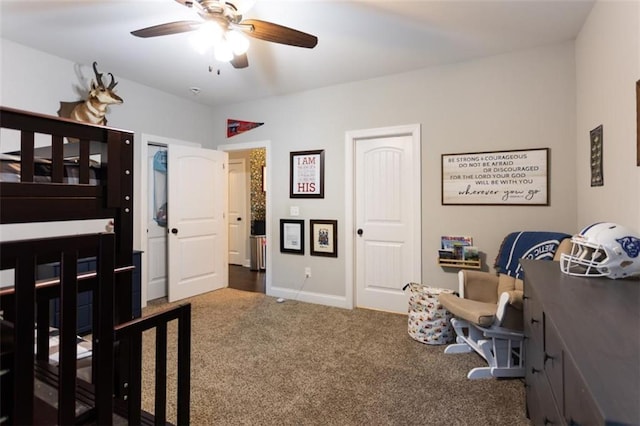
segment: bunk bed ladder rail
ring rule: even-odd
[[[13,290],[3,294],[2,307],[5,317],[13,321],[13,337],[12,348],[3,348],[2,353],[13,352],[12,360],[1,368],[10,370],[8,380],[3,381],[3,392],[12,391],[13,399],[5,414],[10,424],[33,424],[36,413],[41,416],[42,410],[35,410],[34,385],[35,372],[49,363],[49,298],[60,296],[62,305],[60,323],[59,363],[56,374],[58,406],[55,423],[60,424],[73,424],[77,422],[76,411],[76,401],[79,391],[76,373],[77,361],[76,323],[78,286],[77,263],[80,251],[85,254],[85,250],[96,250],[97,273],[94,297],[96,304],[94,312],[97,328],[94,332],[93,360],[92,364],[98,379],[94,384],[95,406],[83,415],[83,419],[93,418],[100,424],[112,423],[113,403],[113,315],[115,239],[113,234],[90,234],[76,236],[6,242],[0,244],[0,261],[2,269],[15,269],[15,282]],[[58,287],[36,288],[36,268],[44,261],[60,261],[61,269]],[[37,328],[37,343],[33,332]]]
[[[191,304],[182,304],[173,308],[119,325],[115,326],[115,338],[119,345],[125,345],[130,353],[126,358],[127,365],[120,364],[120,368],[127,368],[129,380],[126,384],[120,401],[124,401],[124,413],[130,424],[138,425],[153,421],[155,425],[166,425],[167,334],[167,326],[169,322],[177,320],[177,425],[187,425],[190,421],[190,358],[191,336]],[[142,378],[141,374],[142,344],[142,333],[155,327],[155,403],[153,420],[149,417],[141,419],[141,396]]]

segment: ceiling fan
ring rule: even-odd
[[[203,20],[187,20],[165,23],[137,30],[130,33],[135,36],[144,38],[168,35],[192,31],[201,30],[203,36],[214,46],[217,59],[230,62],[234,68],[245,68],[249,65],[246,53],[249,42],[244,35],[258,39],[297,47],[312,48],[317,44],[317,37],[294,29],[266,21],[254,19],[241,19],[243,10],[232,3],[224,0],[175,0],[180,4],[194,9]]]

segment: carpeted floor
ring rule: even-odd
[[[287,300],[283,304],[263,294],[223,289],[187,300],[192,306],[191,424],[199,425],[525,425],[524,386],[520,379],[493,379],[470,381],[465,376],[471,368],[485,364],[477,354],[443,355],[443,346],[423,345],[407,335],[407,320],[405,316],[361,309],[347,310]],[[143,405],[152,412],[153,372],[153,334],[144,337],[143,384]],[[168,374],[168,398],[175,401],[175,373]],[[143,316],[161,309],[168,305],[155,303],[144,309]],[[174,407],[169,408],[169,419],[176,417]],[[170,366],[176,356],[170,350]]]

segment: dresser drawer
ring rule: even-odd
[[[564,416],[568,424],[573,425],[582,425],[605,424],[604,420],[584,383],[577,369],[570,358],[566,356],[564,368],[565,378]]]
[[[526,398],[527,410],[530,417],[530,420],[533,425],[565,425],[564,420],[558,408],[559,407],[553,397],[547,380],[543,372],[530,373],[527,378],[527,387]]]
[[[530,374],[534,374],[536,373],[541,374],[544,369],[544,354],[542,342],[535,339],[527,338],[524,343],[525,353],[525,368],[526,372],[525,377],[528,385],[528,378]]]
[[[528,339],[525,342],[525,365],[524,382],[527,399],[527,413],[534,424],[538,424],[535,420],[539,420],[541,414],[540,395],[539,397],[541,382],[546,380],[542,366],[542,357],[538,356],[542,351],[542,345],[538,346],[534,340]]]
[[[552,322],[545,315],[544,322],[544,336],[543,367],[546,376],[550,385],[551,390],[559,407],[564,407],[564,385],[563,362],[563,346],[557,331]]]
[[[538,300],[533,293],[530,295],[525,296],[523,309],[524,321],[524,333],[526,338],[535,340],[541,344],[544,342],[543,337],[543,310]]]

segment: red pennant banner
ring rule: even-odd
[[[251,130],[264,124],[264,123],[251,122],[231,119],[227,119],[227,137],[229,138],[244,132]]]

